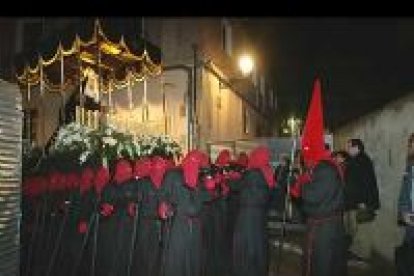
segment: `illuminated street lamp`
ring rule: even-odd
[[[249,75],[252,71],[254,67],[254,62],[251,56],[244,54],[246,55],[242,55],[239,59],[239,68],[244,76],[245,76]]]
[[[238,61],[238,65],[240,72],[241,70],[242,77],[240,77],[232,78],[228,80],[228,84],[222,83],[220,80],[219,85],[219,89],[224,89],[228,88],[232,86],[238,82],[242,82],[246,80],[246,79],[252,72],[254,68],[254,62],[253,58],[249,55],[248,54],[244,54],[239,57]]]

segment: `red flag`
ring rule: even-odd
[[[324,133],[324,125],[322,104],[321,89],[321,84],[319,78],[316,78],[314,82],[312,99],[309,107],[307,116],[303,131],[301,144],[302,148],[302,151],[305,163],[309,166],[317,165],[315,164],[321,160],[329,157],[329,152],[325,150]]]

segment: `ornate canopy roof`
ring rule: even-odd
[[[22,88],[32,87],[40,84],[48,91],[67,91],[72,87],[78,85],[85,76],[85,71],[91,69],[100,75],[102,81],[101,91],[106,92],[111,84],[113,88],[121,88],[126,86],[129,81],[139,81],[145,76],[155,76],[161,73],[161,53],[159,48],[141,38],[137,20],[119,19],[110,18],[108,19],[84,19],[59,33],[45,39],[31,50],[20,54],[16,58],[16,76],[19,84]]]

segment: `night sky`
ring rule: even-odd
[[[400,18],[297,18],[280,18],[252,19],[253,25],[257,28],[255,40],[260,51],[268,61],[266,65],[271,81],[275,84],[278,95],[279,110],[283,116],[293,114],[304,117],[311,93],[313,79],[317,74],[321,77],[323,93],[326,125],[330,128],[335,128],[363,114],[382,106],[387,102],[407,93],[414,91],[414,19]]]

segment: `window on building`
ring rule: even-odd
[[[244,103],[243,105],[242,103],[242,111],[243,127],[243,132],[244,134],[248,134],[249,133],[250,123],[249,113],[247,108]]]
[[[222,22],[222,31],[221,29],[222,35],[222,48],[230,57],[232,54],[232,28],[229,21],[227,19],[223,19]]]

